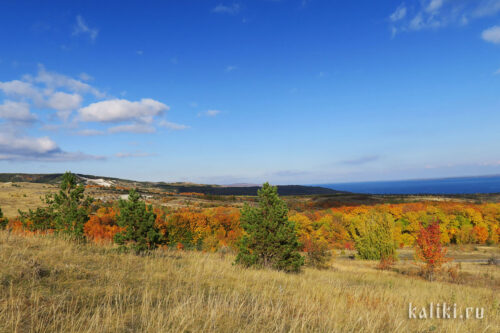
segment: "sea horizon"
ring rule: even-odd
[[[336,190],[367,194],[453,194],[496,193],[500,193],[500,175],[484,175],[482,176],[467,176],[439,178],[412,179],[404,180],[370,181],[314,184],[313,186],[320,186]]]

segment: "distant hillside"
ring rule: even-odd
[[[186,183],[145,182],[136,181],[109,177],[101,177],[90,175],[76,174],[82,183],[98,185],[109,187],[119,186],[128,187],[157,188],[169,192],[175,192],[179,193],[188,192],[193,192],[211,195],[247,195],[252,196],[257,195],[257,192],[260,187],[255,185],[251,186],[248,184],[236,184],[227,186]],[[60,182],[62,174],[32,174],[10,173],[0,173],[0,182],[25,182],[55,184]],[[285,196],[296,195],[318,195],[346,193],[318,186],[286,185],[278,185],[278,193]]]
[[[233,186],[229,187],[225,186],[211,185],[181,185],[161,184],[157,184],[153,186],[167,191],[184,192],[194,192],[215,195],[246,195],[253,196],[257,195],[257,191],[261,187],[257,186],[245,186],[241,187]],[[331,194],[336,194],[341,192],[321,187],[293,185],[278,185],[278,193],[281,195],[308,195]]]
[[[22,182],[43,183],[47,183],[52,184],[56,183],[60,180],[61,174],[32,174],[10,173],[0,173],[0,182]]]

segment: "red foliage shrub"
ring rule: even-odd
[[[28,230],[30,229],[25,228],[21,220],[17,218],[15,219],[10,219],[7,225],[6,229],[9,230],[14,233],[26,235],[30,235],[34,233],[34,232]]]
[[[439,225],[439,220],[436,219],[425,228],[421,223],[416,239],[416,254],[417,258],[425,263],[423,271],[429,280],[433,280],[434,274],[442,265],[451,259],[445,257],[447,249],[442,247],[441,240],[441,233]]]
[[[344,248],[347,250],[354,250],[354,242],[350,241],[346,241],[344,244]]]
[[[306,253],[306,261],[307,265],[320,269],[325,269],[329,267],[329,263],[333,256],[330,251],[328,242],[323,238],[322,238],[308,236],[301,239],[303,249]]]

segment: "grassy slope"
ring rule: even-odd
[[[29,209],[34,209],[42,205],[40,198],[45,196],[46,194],[55,192],[58,190],[55,185],[32,183],[18,183],[14,184],[8,183],[0,183],[0,207],[6,217],[12,218],[19,215],[18,213],[18,209],[26,211]]]
[[[221,257],[217,254],[159,251],[154,256],[144,257],[115,253],[110,248],[75,244],[51,237],[26,237],[0,232],[0,332],[142,332],[185,331],[236,332],[241,331],[264,332],[312,331],[327,332],[421,332],[434,330],[441,332],[497,332],[500,318],[498,292],[484,287],[474,287],[438,282],[431,283],[418,279],[374,270],[371,263],[336,260],[333,269],[326,271],[307,269],[301,275],[288,275],[280,272],[242,269],[231,264],[232,256]],[[425,306],[429,301],[454,302],[463,306],[483,306],[486,312],[484,320],[407,320],[408,301]]]

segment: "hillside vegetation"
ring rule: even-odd
[[[183,183],[145,182],[107,177],[99,177],[91,175],[76,174],[79,181],[90,185],[94,184],[101,187],[126,187],[133,188],[140,187],[146,189],[155,189],[163,191],[179,193],[197,193],[209,195],[236,195],[255,196],[260,186],[253,185],[239,186],[207,185],[203,184]],[[61,182],[63,174],[33,174],[11,173],[0,173],[0,182],[22,182],[52,184],[57,184]],[[345,193],[339,191],[317,186],[287,185],[279,185],[278,189],[279,195],[311,195]]]
[[[275,271],[247,269],[232,265],[235,256],[207,253],[170,250],[158,250],[148,257],[118,253],[110,246],[82,245],[51,236],[21,236],[0,230],[0,332],[261,332],[498,332],[500,320],[498,290],[490,285],[463,285],[444,282],[428,282],[419,278],[374,269],[375,262],[362,262],[338,259],[327,271],[306,268],[302,274],[289,274]],[[454,320],[408,320],[408,303],[424,306],[432,301],[456,303],[460,306],[485,307],[484,319]],[[464,269],[478,276],[489,274],[498,279],[498,267],[474,265],[470,267],[465,264]]]

